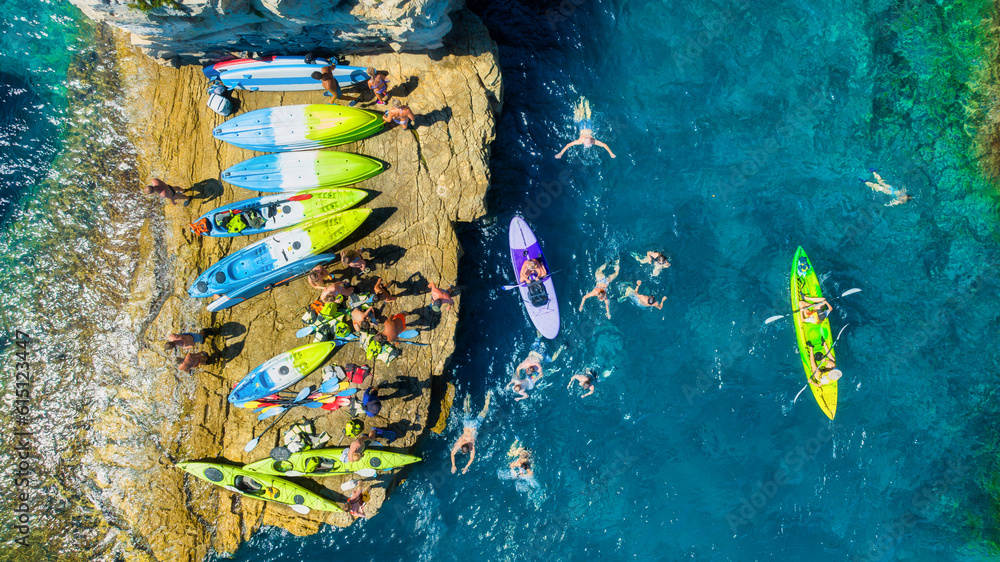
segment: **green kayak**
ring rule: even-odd
[[[832,345],[833,340],[829,319],[824,317],[819,323],[806,322],[802,311],[797,311],[806,297],[821,298],[822,293],[818,278],[803,248],[798,247],[792,264],[791,275],[791,295],[793,318],[800,356],[807,379],[811,376],[810,354]],[[820,386],[809,381],[809,386],[822,411],[832,420],[835,416],[838,397],[838,386],[836,381]],[[835,363],[835,351],[831,348],[825,362]]]
[[[386,471],[421,461],[420,457],[377,449],[366,449],[360,461],[344,463],[340,460],[344,448],[331,448],[327,449],[315,449],[292,454],[287,460],[279,461],[267,458],[245,465],[244,470],[262,474],[294,476],[305,476],[318,477],[356,472],[365,469],[372,469]]]
[[[310,510],[329,511],[344,511],[341,506],[298,485],[274,476],[250,472],[234,466],[217,463],[189,462],[177,463],[178,467],[193,475],[231,491],[250,497],[287,505],[300,514],[307,514]]]

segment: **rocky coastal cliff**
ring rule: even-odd
[[[207,313],[204,301],[193,300],[185,293],[192,279],[213,262],[254,240],[202,238],[192,235],[185,225],[212,208],[255,195],[217,180],[220,171],[256,154],[214,140],[211,129],[225,120],[206,107],[205,80],[200,67],[162,67],[129,45],[127,36],[119,34],[119,67],[128,85],[126,110],[137,151],[140,178],[158,177],[176,186],[193,186],[190,207],[164,205],[165,219],[153,215],[139,234],[143,244],[136,273],[128,286],[129,307],[121,312],[134,319],[142,344],[138,359],[139,374],[106,391],[115,398],[91,428],[91,451],[86,462],[97,489],[90,496],[100,507],[112,529],[120,530],[117,550],[131,560],[200,561],[209,551],[231,552],[263,525],[279,526],[297,534],[315,533],[324,523],[346,527],[352,520],[345,513],[296,514],[285,506],[250,500],[186,475],[174,466],[175,461],[212,459],[241,465],[264,457],[278,443],[279,432],[268,433],[255,451],[246,454],[242,447],[265,427],[250,410],[231,408],[226,398],[233,384],[250,369],[276,354],[308,342],[295,337],[305,305],[318,295],[302,278],[221,313]],[[489,155],[502,88],[495,46],[477,16],[462,10],[451,15],[454,26],[439,49],[423,54],[392,53],[349,58],[349,64],[388,70],[392,96],[407,101],[419,119],[415,132],[392,128],[364,141],[337,148],[378,158],[390,164],[384,173],[357,186],[371,193],[364,205],[375,211],[347,245],[373,249],[375,272],[363,278],[362,289],[378,276],[398,283],[399,300],[386,306],[384,313],[408,312],[427,347],[403,346],[403,355],[390,365],[374,364],[375,381],[388,390],[382,413],[366,426],[391,427],[401,435],[391,446],[411,450],[431,426],[432,393],[442,388],[441,375],[453,351],[457,311],[432,313],[426,289],[428,280],[446,286],[455,282],[461,250],[452,223],[482,217],[489,180]],[[223,333],[202,346],[216,361],[191,375],[178,372],[161,346],[166,333],[206,326],[220,326]],[[236,92],[241,113],[264,107],[325,101],[320,92],[290,93]],[[338,438],[349,415],[344,409],[324,415],[302,407],[285,418],[282,428],[304,416],[316,418],[317,428]],[[375,478],[366,514],[374,515],[394,483],[390,474]],[[340,486],[347,476],[299,482],[343,502]],[[340,347],[329,363],[366,362],[359,345]],[[365,92],[360,107],[378,109]]]
[[[92,20],[108,23],[129,33],[132,44],[154,58],[171,61],[174,65],[213,62],[232,52],[271,54],[303,53],[313,51],[343,54],[379,50],[412,51],[441,48],[444,36],[453,28],[449,14],[465,5],[463,0],[335,0],[331,2],[315,2],[311,0],[184,0],[163,2],[146,0],[70,0]]]

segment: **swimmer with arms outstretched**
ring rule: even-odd
[[[572,146],[581,145],[588,149],[595,145],[604,148],[613,159],[617,157],[606,144],[596,139],[593,133],[593,125],[591,119],[591,112],[589,102],[586,98],[581,98],[574,109],[574,120],[579,130],[579,138],[567,144],[560,152],[555,155],[555,159],[560,159],[567,150]]]

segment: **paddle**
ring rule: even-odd
[[[341,490],[343,491],[347,491],[352,489],[356,487],[358,482],[353,479],[352,479],[345,482],[341,485]]]
[[[816,362],[818,366],[833,350],[835,346],[839,340],[840,336],[849,324],[845,324],[838,333],[838,334],[830,348],[830,352],[827,352],[820,360]],[[806,382],[808,383],[798,392],[793,400],[793,405],[797,400],[804,390],[810,386],[810,382]],[[810,377],[813,376],[811,372]]]
[[[241,209],[230,209],[217,214],[223,214],[227,213],[234,214],[238,214],[248,210],[256,210],[267,206],[278,205],[288,202],[307,200],[311,198],[312,194],[299,194],[301,195],[296,195],[284,200],[271,202],[266,204],[260,203],[248,206]]]
[[[402,332],[396,336],[399,338],[413,338],[419,336],[419,331],[414,329],[410,329]]]
[[[359,476],[367,478],[370,477],[374,477],[377,473],[375,469],[369,468],[365,468],[367,469],[362,469],[354,472]]]
[[[791,313],[769,317],[769,318],[765,320],[764,325],[769,324],[780,319],[800,311],[811,306],[816,306],[813,304],[808,306],[795,309]],[[827,302],[830,302],[863,291],[859,288],[853,288],[846,291],[838,297],[832,299],[828,299]]]
[[[258,445],[260,438],[276,425],[292,408],[288,407],[283,410],[275,421],[258,436],[247,443],[244,448],[245,452],[250,452]],[[301,402],[312,392],[312,387],[304,387],[298,394],[295,401],[296,403]]]
[[[527,285],[538,282],[542,282],[548,279],[553,275],[557,273],[561,272],[561,270],[557,270],[546,275],[537,280],[523,283],[509,285],[505,285],[500,288],[503,290],[508,291],[517,287],[527,286]]]
[[[409,341],[405,340],[398,340],[398,343],[402,343],[410,345],[421,346],[427,346],[430,344],[425,343]]]

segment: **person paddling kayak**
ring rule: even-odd
[[[833,308],[823,296],[813,297],[806,295],[802,295],[802,300],[799,301],[799,305],[802,321],[817,324],[823,322],[829,315]]]
[[[809,383],[815,386],[823,386],[835,382],[841,378],[842,372],[836,368],[835,359],[831,355],[832,347],[829,342],[823,341],[823,351],[812,351],[814,346],[811,342],[806,342],[806,345],[811,351],[809,355],[811,374],[809,378]]]

